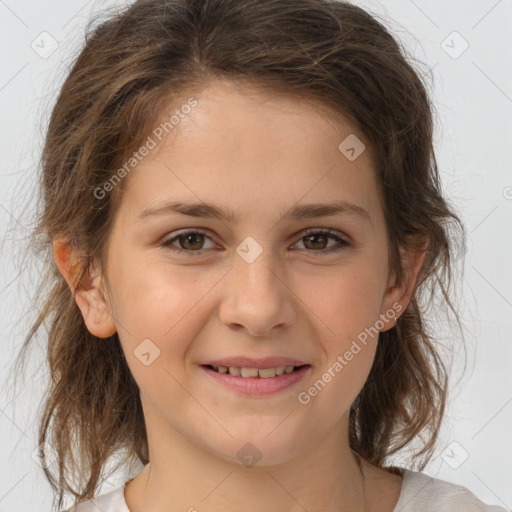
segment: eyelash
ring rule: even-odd
[[[332,230],[328,229],[324,229],[310,228],[304,232],[299,241],[311,234],[321,234],[326,235],[330,238],[333,239],[339,243],[338,247],[335,246],[327,249],[317,249],[319,250],[305,249],[305,250],[315,255],[330,254],[333,252],[337,252],[352,245],[348,241],[334,234]],[[186,230],[181,232],[177,235],[170,239],[165,240],[161,242],[161,246],[174,253],[187,253],[191,256],[198,256],[208,249],[191,250],[183,249],[172,245],[172,242],[176,241],[182,236],[193,234],[200,234],[204,235],[208,238],[210,238],[206,232],[199,229],[192,230]]]

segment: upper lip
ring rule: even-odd
[[[263,369],[284,366],[300,366],[308,364],[295,358],[281,357],[251,358],[241,356],[237,357],[231,357],[207,361],[201,365],[209,365],[217,367],[221,366],[245,368],[254,368]]]

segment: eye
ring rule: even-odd
[[[306,246],[305,250],[311,253],[325,254],[341,250],[352,245],[348,241],[342,238],[328,229],[309,228],[297,243],[302,243]],[[206,239],[210,240],[212,244],[210,248],[216,247],[212,240],[206,233],[200,230],[185,230],[175,236],[161,242],[161,246],[175,253],[187,253],[192,256],[199,255],[208,248],[203,247]],[[338,242],[327,249],[329,240]],[[179,243],[179,248],[176,244],[174,243]]]
[[[311,253],[325,254],[341,250],[352,245],[348,241],[335,234],[330,229],[324,230],[313,228],[307,230],[305,235],[299,240],[306,246],[306,250]],[[326,250],[329,239],[338,242],[337,247],[336,244]]]
[[[203,248],[201,247],[204,243],[204,239],[210,239],[203,231],[195,230],[187,230],[170,239],[164,240],[160,245],[173,252],[180,253],[186,252],[191,253],[196,253],[194,256],[198,253],[202,252]],[[175,240],[180,244],[181,248],[174,245]],[[215,244],[211,243],[215,246]]]

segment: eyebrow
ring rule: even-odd
[[[137,217],[140,222],[150,217],[157,216],[162,216],[172,214],[179,214],[199,218],[215,218],[227,222],[234,222],[236,217],[233,211],[216,205],[202,202],[194,203],[187,203],[176,201],[170,201],[158,206],[145,208]],[[368,212],[361,206],[342,200],[329,203],[315,203],[298,205],[293,208],[284,214],[284,219],[299,220],[339,215],[353,215],[358,216],[372,224],[372,219]]]

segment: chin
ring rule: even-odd
[[[302,446],[298,443],[299,439],[290,437],[289,431],[283,430],[280,436],[276,434],[267,435],[275,428],[276,422],[271,429],[261,429],[263,430],[252,434],[247,430],[238,433],[230,431],[235,437],[226,439],[222,446],[217,445],[216,447],[210,446],[210,451],[214,453],[217,457],[221,458],[231,463],[235,463],[248,468],[280,465],[289,461],[298,455]]]

